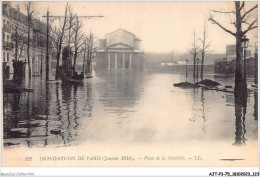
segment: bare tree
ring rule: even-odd
[[[64,36],[67,43],[68,48],[71,49],[71,44],[73,44],[73,41],[70,39],[72,39],[74,34],[74,30],[72,30],[72,27],[76,25],[76,19],[75,21],[76,16],[72,14],[72,9],[69,7],[68,11],[69,15],[68,22],[68,26],[66,30],[65,36]],[[71,66],[72,64],[71,58],[70,56],[70,52],[69,54],[69,62],[68,66]]]
[[[196,64],[196,60],[198,53],[199,55],[199,50],[197,44],[196,34],[194,30],[193,35],[193,40],[192,47],[193,48],[189,49],[188,50],[193,57],[193,66],[194,64],[193,69],[193,73],[194,83],[195,81],[195,76]]]
[[[21,75],[20,75],[22,71],[21,70],[21,66],[19,65],[23,64],[19,62],[19,60],[21,56],[23,49],[24,51],[24,47],[26,40],[26,33],[25,33],[23,28],[18,26],[19,25],[14,25],[10,28],[14,28],[14,33],[12,33],[11,37],[12,39],[15,43],[14,47],[15,49],[15,58],[13,62],[14,75],[13,78],[14,80],[18,79]],[[20,48],[20,52],[19,54],[19,50]]]
[[[209,49],[211,46],[211,41],[208,40],[208,28],[205,21],[204,22],[204,27],[202,37],[201,39],[200,37],[198,38],[201,43],[200,51],[202,59],[201,64],[201,80],[203,80],[204,68],[204,64],[205,54],[211,51]]]
[[[56,73],[55,78],[57,81],[59,74],[59,64],[61,52],[63,43],[64,43],[64,37],[67,24],[69,20],[68,19],[68,7],[69,9],[68,2],[65,9],[65,14],[63,20],[59,21],[59,27],[57,30],[56,26],[52,31],[52,38],[54,46],[54,48],[56,55],[56,62],[57,60],[56,67]]]
[[[84,40],[83,55],[83,72],[85,75],[85,72],[87,77],[92,77],[92,73],[91,66],[93,60],[96,55],[96,52],[97,48],[93,46],[95,45],[94,40],[94,34],[90,32],[89,36],[86,36]],[[87,65],[86,70],[85,69],[85,65]]]
[[[82,42],[84,36],[83,35],[80,30],[82,27],[82,23],[80,22],[78,17],[76,15],[75,21],[75,25],[71,27],[73,28],[72,29],[74,34],[73,46],[74,50],[73,63],[73,72],[77,71],[76,70],[76,62],[78,55],[82,52],[81,47],[84,43],[83,40]]]
[[[33,5],[32,2],[29,1],[24,3],[24,7],[26,11],[27,21],[26,25],[27,39],[26,43],[27,49],[27,57],[29,72],[29,79],[31,79],[31,68],[30,53],[30,49],[32,45],[31,37],[31,33],[33,29],[33,25],[35,20],[36,20],[37,16],[37,14],[34,8],[33,9]]]
[[[213,13],[219,13],[231,15],[234,15],[236,20],[231,23],[235,26],[236,30],[237,31],[233,32],[227,28],[225,27],[216,20],[215,19],[211,13],[209,17],[209,21],[210,21],[218,26],[223,30],[228,33],[232,35],[236,38],[236,61],[235,80],[235,91],[237,91],[241,89],[241,85],[246,84],[243,72],[243,63],[242,38],[246,33],[256,28],[258,28],[258,23],[257,25],[258,18],[254,19],[250,18],[250,14],[254,12],[258,8],[258,4],[255,5],[248,10],[245,9],[245,4],[246,4],[243,0],[242,5],[240,1],[236,1],[234,2],[235,6],[235,11],[226,11],[228,12],[218,11],[214,10]],[[246,29],[242,30],[242,25]]]
[[[23,50],[26,40],[24,29],[23,29],[17,25],[14,25],[14,33],[12,33],[11,37],[12,39],[15,43],[14,47],[15,49],[15,60],[16,62],[20,60],[19,59]],[[19,50],[20,48],[20,52],[19,54]]]
[[[84,40],[83,44],[84,42],[83,51],[83,64],[82,69],[84,75],[85,73],[85,63],[87,59],[86,57],[87,53],[87,40],[88,40],[87,36],[84,36]]]
[[[94,40],[94,34],[90,32],[89,36],[87,38],[87,50],[86,48],[87,52],[87,59],[86,57],[87,65],[87,69],[86,71],[87,77],[92,77],[92,72],[91,68],[92,62],[95,56],[96,56],[96,52],[97,48],[93,46],[95,45]]]

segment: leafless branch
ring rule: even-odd
[[[216,13],[220,13],[231,14],[229,13],[234,14],[235,14],[235,11],[223,11],[213,10],[211,11]]]
[[[233,35],[233,36],[237,35],[223,26],[212,17],[211,18],[210,16],[209,21],[212,21],[212,23],[217,25],[222,29],[227,32]]]
[[[258,20],[259,19],[255,19],[248,27],[243,33],[244,36],[248,31],[249,31],[258,27],[259,26],[253,26]]]
[[[241,7],[240,5],[239,11],[240,11],[244,8],[245,2],[243,0]]]
[[[247,16],[245,15],[247,15],[251,12],[258,7],[258,4],[256,5],[249,10],[245,12],[243,16],[240,18],[243,19]]]

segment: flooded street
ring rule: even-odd
[[[30,83],[25,84],[27,88],[32,88],[34,92],[4,94],[3,98],[4,130],[4,146],[16,148],[21,147],[52,147],[73,146],[88,143],[95,143],[99,142],[106,143],[174,143],[198,141],[203,142],[222,142],[231,145],[247,144],[253,141],[257,141],[258,127],[256,104],[257,94],[253,90],[249,90],[247,100],[246,108],[243,113],[244,117],[235,110],[234,94],[198,88],[194,89],[185,89],[173,87],[174,83],[185,81],[183,74],[120,71],[116,72],[111,71],[103,74],[98,74],[93,78],[84,80],[84,84],[74,85],[66,85],[59,82],[51,82],[47,84],[38,77],[33,78]],[[214,75],[209,74],[204,77],[219,82],[223,85],[234,85],[234,78],[214,78]],[[248,88],[253,82],[253,78],[248,78]]]

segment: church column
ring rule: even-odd
[[[115,70],[117,70],[117,53],[115,53]]]
[[[123,64],[122,69],[125,69],[125,55],[123,51]]]
[[[132,53],[130,53],[129,65],[129,69],[133,68],[132,67]]]
[[[111,55],[110,57],[110,52],[108,52],[108,70],[110,70],[110,63],[111,57],[110,59]]]

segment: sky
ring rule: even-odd
[[[234,9],[234,2],[187,2],[171,2],[167,1],[163,2],[148,1],[140,2],[115,2],[76,2],[70,1],[69,3],[74,11],[77,15],[102,15],[106,17],[102,18],[82,19],[84,26],[83,30],[87,35],[91,29],[97,39],[105,38],[106,34],[121,28],[125,29],[133,33],[142,40],[141,45],[142,49],[147,52],[153,52],[164,53],[168,52],[183,53],[187,52],[187,48],[191,48],[193,39],[194,30],[199,38],[202,35],[204,20],[208,27],[208,38],[212,44],[211,49],[213,53],[225,53],[227,43],[228,44],[235,44],[235,37],[230,34],[225,32],[221,29],[207,20],[210,10],[221,10],[226,11]],[[49,9],[51,15],[64,15],[65,6],[67,2],[34,2],[40,17],[46,13],[47,9]],[[224,25],[235,32],[234,26],[230,24],[230,20],[235,19],[225,14],[214,14],[215,18]],[[245,8],[248,9],[253,6],[256,2],[247,2]],[[255,39],[253,39],[251,33],[248,34],[251,44],[255,43]],[[13,2],[12,6],[16,6],[16,2]],[[23,8],[21,4],[21,9]]]

